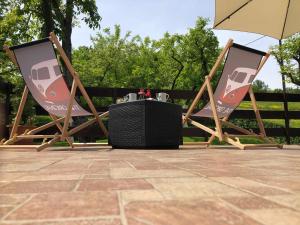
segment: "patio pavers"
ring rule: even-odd
[[[185,224],[183,225],[196,224],[210,225],[212,224],[216,225],[233,224],[245,225],[249,224],[256,225],[261,224],[242,213],[231,208],[227,207],[225,203],[215,200],[195,200],[193,201],[166,201],[162,203],[160,202],[136,202],[128,204],[125,208],[126,212],[131,224]]]
[[[91,148],[87,150],[69,151],[62,149],[51,149],[39,153],[32,151],[23,152],[10,150],[0,152],[0,224],[29,225],[35,224],[40,225],[147,225],[156,224],[161,225],[170,224],[174,225],[197,224],[211,225],[220,224],[246,224],[275,225],[283,224],[296,225],[300,224],[300,148],[295,147],[291,150],[250,150],[244,151],[228,149],[215,149],[205,150],[185,147],[182,151],[166,150],[114,150],[102,148],[100,149]]]
[[[117,193],[113,192],[69,192],[67,193],[58,193],[40,194],[36,195],[15,211],[10,214],[7,218],[7,220],[19,220],[52,219],[82,217],[86,217],[107,216],[105,215],[115,216],[119,215],[119,209]]]

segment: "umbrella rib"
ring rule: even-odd
[[[214,26],[214,28],[221,24],[222,23],[226,20],[230,18],[231,16],[239,11],[243,8],[249,3],[254,0],[250,0],[248,1],[241,6],[226,17],[221,21]]]
[[[287,6],[285,18],[282,31],[281,38],[280,39],[284,38],[283,37],[284,32],[285,30],[287,18],[288,13],[290,4],[290,0],[288,1],[288,5]]]
[[[264,36],[266,35],[262,36],[254,40],[247,43],[248,44],[244,44],[245,46],[249,46],[248,45],[253,43],[267,36]]]

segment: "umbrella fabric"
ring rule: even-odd
[[[216,0],[214,28],[219,29],[242,31],[257,33],[275,38],[280,40],[288,37],[300,31],[300,21],[299,17],[300,13],[300,0]]]

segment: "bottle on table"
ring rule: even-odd
[[[139,92],[138,93],[140,101],[141,100],[145,98],[145,93],[143,88],[140,88]]]
[[[147,98],[151,98],[151,93],[150,89],[147,89],[146,93],[145,94],[146,99]]]

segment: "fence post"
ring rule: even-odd
[[[12,89],[12,85],[10,84],[5,84],[5,113],[6,113],[5,120],[5,124],[8,125],[9,125],[10,121],[9,120],[9,115],[11,115],[11,99]],[[5,129],[5,138],[9,138],[9,129],[7,129],[9,128]]]
[[[287,144],[290,144],[289,126],[289,116],[288,105],[288,101],[287,97],[286,90],[285,75],[283,73],[282,75],[282,79],[283,91],[283,95],[284,111],[285,128],[285,135]]]
[[[116,104],[117,100],[118,93],[118,89],[116,88],[114,88],[113,91],[113,97],[112,95],[113,99],[112,99],[114,104]]]

